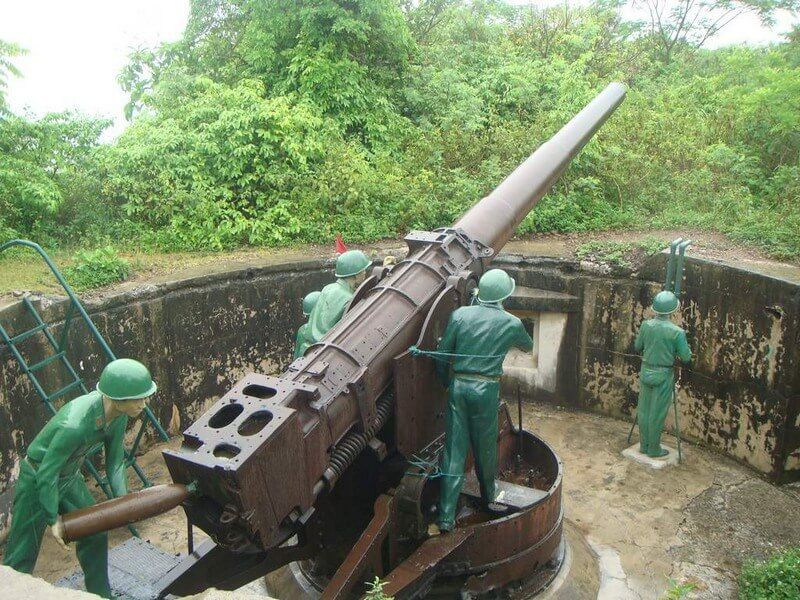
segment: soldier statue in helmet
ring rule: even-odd
[[[454,311],[435,352],[448,361],[437,361],[437,374],[449,391],[445,426],[446,430],[445,445],[441,462],[442,481],[437,525],[432,525],[428,532],[433,535],[454,529],[458,497],[464,482],[464,469],[467,453],[471,443],[477,476],[483,501],[490,510],[494,508],[497,453],[499,394],[504,357],[512,346],[528,352],[533,346],[533,342],[519,319],[504,310],[502,303],[515,290],[515,282],[504,270],[493,269],[486,272],[478,283],[478,305],[462,307]]]
[[[640,385],[637,418],[640,430],[640,452],[654,458],[664,457],[669,453],[660,443],[666,417],[673,399],[675,380],[675,371],[674,367],[676,359],[688,364],[692,357],[685,331],[671,321],[670,316],[679,308],[679,302],[675,293],[666,290],[657,294],[651,305],[657,316],[648,320],[642,324],[635,342],[636,351],[642,352],[642,363],[640,373]]]
[[[156,392],[156,387],[147,368],[134,359],[117,359],[106,366],[94,391],[66,403],[50,420],[28,446],[25,458],[21,461],[19,477],[15,486],[11,526],[3,564],[21,572],[31,573],[35,565],[45,529],[49,526],[52,534],[60,544],[64,546],[61,514],[94,505],[94,500],[81,474],[81,467],[89,450],[99,442],[104,445],[107,478],[112,491],[116,497],[127,493],[123,440],[129,418],[136,418],[144,408],[147,398]],[[108,559],[107,534],[101,533],[76,541],[76,552],[83,571],[87,591],[105,598],[113,598],[108,577]]]
[[[365,280],[367,269],[371,266],[371,262],[361,250],[349,250],[340,255],[337,259],[335,270],[336,281],[324,287],[309,317],[307,337],[310,341],[309,345],[319,342],[331,328],[340,321],[347,306],[359,285]]]
[[[294,355],[294,359],[301,357],[313,342],[310,337],[310,324],[306,321],[298,330],[296,337],[296,341]],[[303,299],[302,304],[303,317],[309,317],[317,303],[321,294],[320,290],[308,293]]]

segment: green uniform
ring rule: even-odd
[[[306,323],[301,325],[297,332],[294,355],[294,359],[301,357],[314,341],[310,339],[310,327],[309,323]]]
[[[90,447],[102,442],[105,446],[106,471],[112,491],[117,496],[127,493],[127,484],[125,474],[123,441],[128,418],[123,415],[106,424],[102,395],[95,391],[68,402],[49,421],[28,447],[27,456],[21,463],[20,474],[15,488],[12,518],[4,564],[22,572],[31,573],[35,565],[43,534],[47,525],[54,525],[59,514],[93,505],[94,501],[79,470]],[[107,569],[107,534],[101,533],[76,541],[77,556],[83,570],[87,591],[107,598],[112,598]]]
[[[436,351],[455,355],[449,363],[437,361],[437,373],[449,390],[446,418],[446,435],[441,468],[443,474],[439,512],[439,527],[443,530],[453,529],[458,498],[464,481],[464,463],[471,444],[482,497],[485,502],[493,502],[495,495],[495,486],[498,421],[499,379],[503,372],[502,363],[511,346],[530,351],[534,344],[518,318],[506,312],[500,304],[463,307],[453,313]],[[473,355],[486,356],[490,358],[477,358]]]
[[[674,387],[674,364],[676,357],[685,363],[691,361],[691,351],[688,345],[685,332],[667,318],[658,317],[645,321],[642,325],[635,342],[636,351],[643,351],[640,375],[640,386],[637,418],[640,430],[640,451],[650,456],[663,456],[660,441],[665,419],[673,399]]]
[[[340,321],[349,302],[355,293],[345,280],[340,278],[324,287],[318,300],[309,317],[308,325],[309,329],[306,336],[310,341],[309,345],[320,341],[330,329]]]

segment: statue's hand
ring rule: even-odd
[[[62,518],[59,516],[57,519],[56,523],[51,526],[50,530],[53,536],[62,548],[67,549],[67,543],[63,540],[64,532],[64,528]]]

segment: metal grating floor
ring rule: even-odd
[[[154,588],[155,583],[181,560],[180,556],[165,553],[149,543],[138,538],[131,538],[109,551],[109,577],[113,592],[119,598],[126,600],[154,600],[157,596],[157,592]],[[74,573],[57,581],[54,586],[66,588],[84,590],[83,572],[79,570]]]

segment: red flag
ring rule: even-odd
[[[338,255],[348,251],[347,247],[343,242],[341,234],[337,234],[335,241],[335,251]]]

